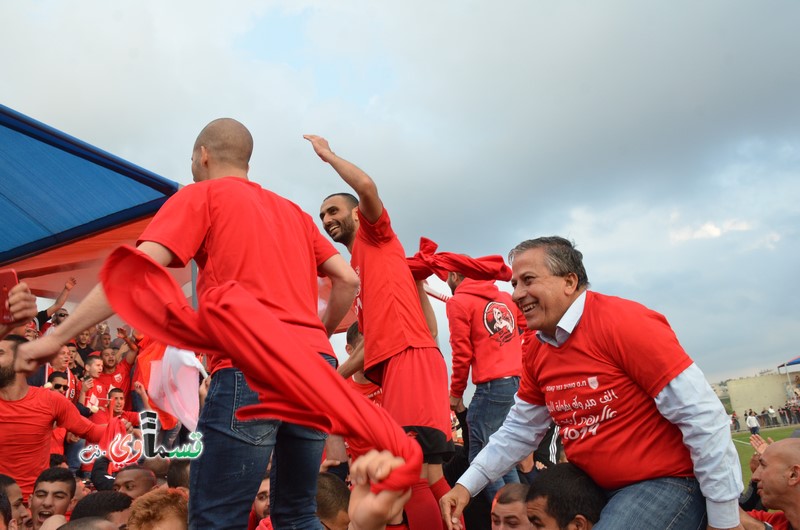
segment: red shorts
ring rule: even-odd
[[[421,444],[425,463],[441,463],[453,453],[452,430],[450,416],[447,369],[442,355],[438,348],[427,347],[425,348],[409,348],[388,359],[369,373],[370,379],[381,385],[383,392],[382,406],[402,428]]]

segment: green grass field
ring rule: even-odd
[[[739,456],[742,469],[743,482],[746,489],[752,474],[749,467],[749,463],[754,451],[749,442],[750,434],[748,430],[744,430],[737,433],[732,433],[732,437]],[[775,441],[789,437],[795,430],[800,429],[800,424],[787,427],[763,428],[759,432],[763,439],[771,438]]]

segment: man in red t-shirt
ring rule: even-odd
[[[559,428],[567,459],[587,473],[610,497],[595,529],[638,528],[644,520],[653,528],[699,528],[708,517],[708,528],[740,528],[738,498],[742,488],[740,466],[731,438],[727,414],[702,373],[683,350],[664,316],[633,302],[588,291],[588,279],[580,253],[569,240],[554,236],[525,241],[511,251],[513,298],[538,340],[524,357],[522,379],[516,400],[504,423],[441,502],[444,519],[450,525],[473,495],[535,449],[553,419]]]
[[[107,402],[107,395],[111,387],[101,382],[100,378],[103,368],[103,360],[97,355],[93,355],[87,358],[85,369],[85,374],[80,386],[78,403],[88,408],[93,412],[97,412],[99,409],[104,408]]]
[[[75,405],[58,392],[28,385],[23,374],[15,372],[14,363],[18,346],[27,342],[23,336],[9,335],[0,341],[0,445],[3,455],[0,459],[0,472],[15,478],[26,499],[33,491],[34,482],[39,473],[48,467],[52,432],[54,423],[92,442],[98,442],[104,433],[104,427],[96,425],[80,415]]]
[[[101,351],[101,357],[103,364],[103,369],[96,382],[108,390],[111,388],[117,388],[122,390],[126,403],[126,410],[131,410],[130,404],[131,390],[131,371],[137,356],[138,351],[129,350],[125,353],[125,357],[120,360],[117,351],[111,348],[107,348]]]
[[[92,415],[89,419],[94,423],[104,425],[108,424],[112,417],[121,417],[131,424],[135,427],[139,427],[140,423],[140,419],[138,413],[124,410],[126,400],[124,392],[118,388],[111,388],[107,395],[108,405]]]
[[[328,338],[348,311],[358,286],[358,277],[315,226],[312,218],[295,204],[247,179],[253,143],[249,130],[233,119],[219,119],[207,124],[194,143],[191,168],[195,183],[181,189],[164,204],[137,242],[138,249],[163,266],[186,266],[193,258],[199,269],[197,289],[201,299],[205,292],[233,281],[253,295],[308,351],[334,356]],[[260,400],[228,358],[209,358],[211,384],[196,429],[203,433],[203,453],[191,463],[190,527],[246,527],[250,507],[276,442],[276,497],[271,516],[278,527],[316,528],[315,501],[316,478],[324,444],[324,433],[272,420],[240,421],[235,410]],[[51,336],[62,343],[113,314],[102,286],[98,285]],[[49,337],[31,345],[21,360],[22,368],[33,359],[45,358],[55,349]],[[332,282],[331,294],[322,321],[318,315],[318,275],[326,275]]]
[[[363,362],[364,374],[383,388],[383,407],[422,447],[424,463],[422,480],[414,489],[406,510],[411,528],[435,528],[439,525],[437,499],[450,489],[442,474],[442,462],[452,454],[453,446],[447,392],[447,373],[444,360],[435,342],[422,304],[429,304],[426,295],[420,296],[421,284],[416,284],[407,263],[405,252],[391,225],[390,219],[372,179],[356,166],[333,153],[327,141],[319,136],[306,135],[318,156],[332,167],[357,194],[359,199],[348,193],[333,194],[325,199],[320,208],[320,217],[324,228],[333,240],[346,246],[351,253],[351,264],[361,279],[361,287],[355,301],[355,311],[365,340]],[[357,357],[352,357],[340,371],[346,378],[360,368]]]

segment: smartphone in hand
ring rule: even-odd
[[[8,324],[14,321],[8,306],[8,300],[9,292],[13,287],[17,285],[18,281],[17,275],[15,269],[0,269],[0,322]]]

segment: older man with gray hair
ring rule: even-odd
[[[458,527],[457,518],[471,497],[535,449],[553,417],[559,429],[567,459],[584,470],[610,497],[594,529],[636,528],[641,529],[741,529],[737,500],[743,484],[737,454],[730,437],[728,416],[698,367],[683,350],[665,317],[637,303],[591,291],[581,254],[570,241],[560,237],[545,237],[523,242],[511,251],[513,298],[539,339],[524,358],[522,381],[514,405],[502,427],[440,503],[448,528]]]

